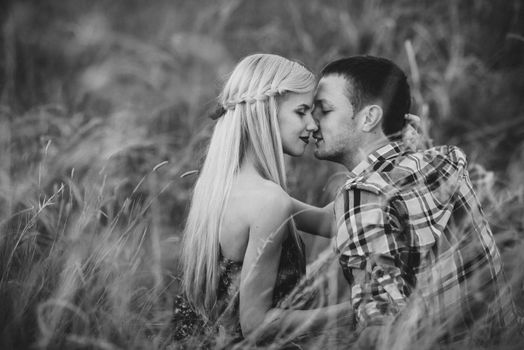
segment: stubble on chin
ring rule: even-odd
[[[325,151],[315,150],[314,155],[318,160],[323,160],[330,161],[338,163],[340,163],[341,158],[340,155],[335,152],[331,152]]]

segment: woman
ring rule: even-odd
[[[292,219],[293,201],[286,192],[286,183],[283,153],[297,157],[304,154],[310,135],[318,128],[311,114],[315,83],[315,76],[300,64],[275,55],[257,54],[246,57],[237,65],[218,99],[225,112],[217,119],[205,161],[195,188],[184,234],[183,246],[184,292],[191,305],[209,323],[216,323],[237,337],[263,337],[257,330],[264,328],[266,334],[276,332],[284,326],[293,331],[308,332],[340,314],[349,313],[349,307],[332,306],[318,310],[286,310],[286,298],[297,285],[305,273],[304,247]],[[177,304],[175,308],[175,317],[183,324],[183,307]]]

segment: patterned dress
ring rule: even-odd
[[[174,341],[180,341],[192,336],[197,336],[212,332],[224,331],[235,340],[242,340],[242,335],[239,318],[239,294],[240,274],[242,267],[242,262],[230,260],[221,256],[220,261],[220,277],[217,295],[220,316],[214,325],[206,324],[200,315],[195,313],[184,296],[180,295],[175,296],[172,321],[174,329],[173,336]],[[297,285],[305,274],[305,264],[304,245],[302,240],[297,241],[290,235],[283,241],[279,266],[273,294],[272,307],[286,308],[286,299]]]

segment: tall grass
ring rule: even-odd
[[[216,106],[214,99],[225,76],[240,57],[253,52],[272,52],[299,59],[315,70],[340,55],[367,53],[390,57],[404,67],[413,81],[416,111],[429,121],[428,131],[435,143],[456,143],[470,154],[473,178],[501,250],[517,307],[524,308],[522,267],[524,191],[521,180],[524,168],[522,80],[524,48],[521,1],[510,1],[496,5],[491,2],[369,1],[263,1],[158,1],[149,6],[137,1],[6,1],[0,13],[2,24],[0,63],[0,349],[47,348],[145,349],[191,347],[171,341],[169,324],[173,297],[179,290],[178,252],[180,237],[194,176],[179,177],[188,170],[198,169],[212,125],[204,116]],[[289,186],[293,195],[320,206],[330,200],[342,176],[329,177],[343,169],[327,163],[320,167],[309,153],[304,159],[289,159]],[[346,288],[337,271],[336,257],[322,252],[330,243],[307,236],[309,261],[324,272],[304,289],[331,290],[318,303],[336,299],[337,288],[342,294]],[[305,348],[319,345],[344,348],[353,340],[344,325],[333,325],[329,334],[303,340]],[[422,330],[428,335],[417,340],[409,336],[411,331],[402,328],[389,331],[396,348],[432,347],[436,334],[432,328]],[[523,343],[507,336],[501,346],[515,349]],[[218,347],[228,341],[211,334],[205,341]],[[285,342],[293,335],[282,334],[273,347]],[[239,347],[253,345],[246,341]]]

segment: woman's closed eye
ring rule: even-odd
[[[310,114],[310,108],[301,108],[296,110],[295,109],[295,113],[301,117],[303,117],[307,115],[309,112]]]

